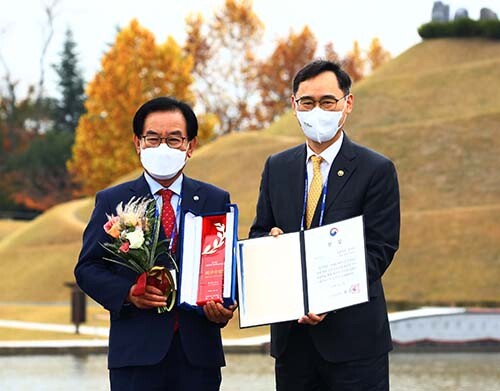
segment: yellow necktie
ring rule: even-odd
[[[307,198],[306,213],[306,228],[310,228],[317,205],[322,192],[323,182],[320,167],[322,159],[320,156],[313,155],[310,159],[311,159],[313,166],[313,177],[309,189]]]

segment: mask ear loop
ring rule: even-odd
[[[185,157],[185,163],[187,163],[188,158],[189,160],[188,153],[190,146],[191,141],[188,141],[187,146],[186,144]]]
[[[342,113],[345,114],[344,111],[347,107],[347,99],[350,95],[350,93],[345,97],[344,98],[344,108],[342,109]],[[346,119],[347,119],[347,115],[345,115],[342,124],[338,125],[337,132],[342,128],[345,123]]]
[[[145,139],[141,137],[139,140],[139,143],[140,151],[142,151],[146,149],[145,143]]]

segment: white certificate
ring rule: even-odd
[[[240,327],[248,327],[298,319],[309,312],[319,314],[368,301],[365,245],[362,215],[354,218],[305,231],[285,234],[276,237],[265,237],[239,241],[237,263]]]
[[[307,280],[309,312],[319,314],[368,301],[367,277],[366,270],[364,233],[362,217],[360,216],[348,220],[304,231],[304,240],[306,259],[306,276]]]
[[[237,262],[239,300],[240,327],[245,327],[273,323],[286,320],[299,319],[303,314],[304,302],[302,284],[302,269],[300,257],[300,246],[299,233],[283,234],[276,238],[270,236],[242,241],[239,244],[239,258]]]

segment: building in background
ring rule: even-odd
[[[434,22],[446,23],[450,21],[450,6],[440,1],[435,1],[433,5],[432,12],[431,21]],[[498,20],[497,14],[492,10],[488,8],[481,8],[479,18],[479,20]],[[458,8],[455,12],[454,16],[454,20],[465,19],[469,18],[468,10],[465,8]]]
[[[444,4],[440,1],[435,1],[433,6],[432,13],[432,22],[448,22],[449,20],[449,11],[450,13],[449,5]]]
[[[467,9],[463,8],[458,8],[455,13],[454,20],[467,19],[469,19],[469,17]]]
[[[496,13],[490,9],[488,8],[481,8],[480,13],[480,20],[498,20],[498,17]]]

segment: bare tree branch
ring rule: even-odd
[[[5,117],[6,131],[7,137],[9,140],[9,145],[11,149],[15,149],[17,147],[16,138],[16,130],[15,126],[16,120],[16,109],[17,103],[16,88],[18,81],[12,80],[10,69],[6,61],[1,52],[0,53],[0,62],[5,71],[4,79],[6,84],[6,97],[3,98],[3,102],[6,118]],[[7,31],[4,28],[0,33],[3,34]],[[0,95],[0,103],[2,99]]]
[[[37,118],[35,127],[35,131],[38,133],[40,131],[41,123],[41,110],[42,102],[44,95],[45,73],[45,62],[48,49],[53,37],[54,33],[54,25],[55,11],[58,4],[60,0],[52,0],[49,4],[44,5],[44,11],[46,15],[47,19],[48,32],[43,43],[42,50],[39,61],[40,71],[40,75],[38,85],[38,94],[36,104]]]

